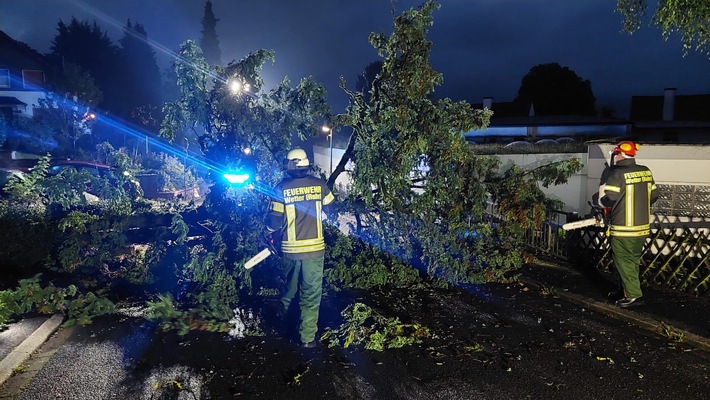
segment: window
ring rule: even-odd
[[[39,70],[23,70],[22,72],[24,88],[29,89],[36,90],[44,88],[44,75],[43,71]]]
[[[9,69],[0,69],[0,88],[9,88],[10,86],[10,80]]]

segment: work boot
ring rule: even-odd
[[[616,303],[615,303],[618,307],[625,308],[640,306],[644,304],[644,301],[642,297],[634,298],[629,298],[625,297],[620,300],[616,301]]]

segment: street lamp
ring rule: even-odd
[[[329,176],[332,175],[333,169],[332,165],[333,159],[333,128],[326,125],[323,125],[321,129],[324,133],[328,133],[328,136],[330,144],[330,159],[329,172]]]
[[[251,88],[249,84],[248,83],[244,83],[240,80],[236,78],[234,78],[229,81],[228,82],[228,86],[230,91],[232,95],[237,95],[243,92],[249,92]]]

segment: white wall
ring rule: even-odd
[[[590,144],[587,153],[555,154],[519,154],[497,155],[501,162],[501,167],[503,171],[515,164],[525,169],[530,169],[572,157],[578,158],[583,165],[582,170],[572,176],[566,184],[541,189],[546,195],[564,202],[566,206],[560,211],[573,212],[583,215],[590,211],[588,202],[593,194],[597,191],[601,174],[609,157],[609,152],[615,144]],[[652,170],[656,184],[677,185],[710,185],[710,146],[661,144],[642,145],[637,155],[637,163],[648,166]],[[314,161],[328,176],[330,156],[329,147],[313,146]],[[339,176],[336,183],[348,188],[351,184],[350,174],[345,172]],[[333,148],[333,168],[335,168],[343,155],[344,149]],[[347,169],[353,169],[350,163]]]
[[[710,146],[694,145],[652,144],[642,144],[636,156],[637,164],[646,165],[652,172],[656,183],[668,185],[710,185]],[[610,143],[608,144],[589,144],[589,165],[586,186],[586,191],[590,196],[598,190],[599,181],[604,167],[604,163],[609,161],[609,152],[615,145]]]
[[[27,104],[26,106],[21,106],[22,114],[23,116],[32,117],[34,108],[39,106],[38,99],[45,97],[45,93],[38,91],[2,91],[0,94],[3,96],[14,97],[23,102]]]
[[[526,170],[533,169],[554,162],[575,158],[579,159],[583,166],[582,170],[570,177],[568,183],[564,185],[550,186],[547,188],[541,187],[542,191],[549,197],[563,201],[566,206],[560,211],[571,212],[576,212],[583,215],[589,211],[588,198],[585,190],[583,190],[587,181],[587,153],[572,153],[570,154],[514,154],[496,155],[501,161],[501,170],[504,171],[510,168],[514,164]]]
[[[566,205],[562,211],[575,212],[583,215],[589,212],[588,202],[593,194],[597,192],[602,171],[605,167],[604,163],[609,161],[609,152],[615,144],[589,144],[588,153],[562,154],[522,154],[498,155],[504,170],[508,168],[514,163],[524,169],[528,169],[570,157],[577,157],[584,165],[582,170],[570,178],[568,184],[542,188],[546,195],[564,201]],[[657,184],[671,185],[710,185],[710,146],[662,144],[642,144],[636,156],[637,163],[648,166],[654,175],[654,179]]]
[[[319,167],[325,174],[328,178],[330,175],[330,147],[314,145],[313,148],[313,163]],[[348,191],[352,183],[351,177],[349,171],[352,170],[352,162],[349,162],[346,166],[346,170],[337,177],[334,188],[342,188],[344,192],[340,194],[344,194]],[[332,167],[334,171],[344,154],[345,150],[346,149],[332,148]]]

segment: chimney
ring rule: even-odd
[[[663,115],[663,121],[671,121],[674,119],[675,101],[675,96],[676,88],[664,88]]]
[[[491,110],[492,108],[493,97],[484,97],[483,100],[483,108]]]

